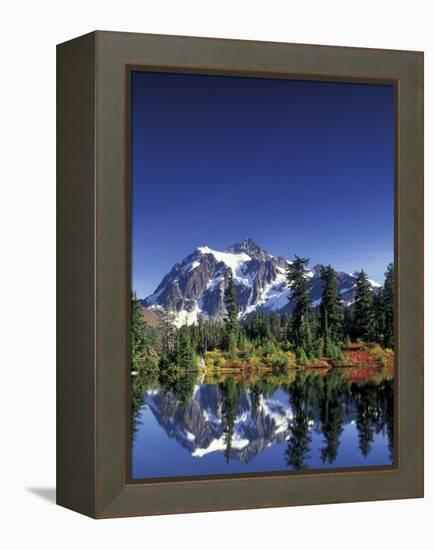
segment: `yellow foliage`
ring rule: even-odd
[[[204,359],[206,367],[217,368],[221,367],[225,364],[226,360],[222,351],[220,350],[215,350],[206,352]]]
[[[227,368],[276,368],[290,368],[296,366],[296,355],[291,351],[286,351],[280,350],[275,347],[271,347],[267,354],[262,347],[254,347],[251,343],[240,348],[235,349],[233,356],[229,358],[225,356],[225,352],[218,350],[208,351],[204,356],[205,366],[212,369]]]
[[[382,348],[382,347],[378,345],[373,345],[375,346],[370,347],[368,351],[373,357],[379,361],[384,365],[386,365],[388,361],[393,360],[394,355],[393,351],[387,348]]]

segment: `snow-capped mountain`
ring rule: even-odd
[[[291,311],[293,305],[290,299],[290,290],[286,284],[286,269],[290,261],[280,256],[273,256],[250,239],[246,239],[242,242],[234,245],[223,251],[214,250],[206,246],[200,246],[180,263],[176,263],[170,271],[163,279],[153,294],[141,302],[145,307],[155,310],[162,309],[176,311],[176,325],[190,324],[203,320],[222,320],[225,314],[224,296],[230,269],[232,272],[237,295],[240,319],[244,318],[256,310],[264,310],[268,312],[278,312]],[[339,272],[338,277],[340,291],[345,306],[354,302],[356,275]],[[309,273],[312,285],[311,298],[314,307],[319,304],[322,291],[322,282],[320,278],[320,266],[316,265]],[[373,286],[381,286],[372,281]]]

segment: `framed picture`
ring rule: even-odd
[[[423,53],[105,32],[99,31],[58,45],[58,503],[95,518],[417,497],[423,496]]]

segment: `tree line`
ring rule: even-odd
[[[329,265],[321,267],[320,275],[323,285],[321,300],[318,308],[312,308],[310,296],[311,288],[311,277],[308,267],[309,259],[296,256],[294,260],[287,268],[287,283],[292,292],[290,298],[295,303],[290,324],[291,328],[291,339],[299,357],[306,358],[327,357],[340,359],[342,344],[357,340],[377,343],[382,346],[393,349],[394,345],[394,268],[392,263],[386,269],[384,287],[374,290],[364,270],[357,274],[354,304],[348,307],[344,306],[339,289],[339,284],[336,271]]]
[[[342,346],[358,340],[365,342],[374,342],[383,347],[393,349],[394,345],[394,269],[391,263],[386,269],[384,286],[374,290],[364,270],[357,274],[354,304],[347,307],[343,304],[336,271],[329,265],[321,267],[322,296],[318,307],[313,307],[311,301],[311,275],[308,267],[310,259],[296,256],[288,265],[286,276],[287,285],[291,292],[289,298],[293,304],[293,310],[282,314],[259,311],[240,322],[236,291],[232,273],[229,269],[224,299],[226,314],[223,322],[199,322],[193,325],[175,326],[175,313],[167,310],[161,314],[161,322],[157,328],[149,327],[142,318],[140,302],[132,295],[132,370],[138,373],[160,370],[193,369],[208,351],[222,350],[227,358],[236,359],[237,350],[249,344],[256,350],[266,353],[268,349],[293,351],[299,364],[305,364],[310,360],[326,358],[338,361],[343,359]]]

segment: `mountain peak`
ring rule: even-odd
[[[276,312],[281,313],[293,311],[294,303],[291,297],[291,291],[286,282],[286,270],[290,261],[280,256],[272,256],[249,237],[223,251],[213,249],[207,246],[200,246],[191,254],[178,263],[166,274],[153,294],[149,296],[142,302],[145,307],[154,310],[158,316],[159,310],[176,311],[176,326],[196,323],[200,321],[220,321],[226,317],[225,294],[228,283],[228,274],[231,269],[237,297],[239,317],[242,321],[255,311]],[[354,302],[356,281],[353,275],[342,272],[336,272],[343,303],[348,306]],[[322,267],[318,264],[309,271],[310,285],[310,297],[312,306],[316,307],[320,304],[323,290],[323,282],[320,276]]]
[[[245,238],[242,242],[234,244],[227,249],[228,252],[237,253],[245,253],[254,259],[263,260],[271,257],[269,253],[264,249],[258,245],[250,238]]]

